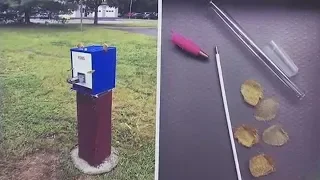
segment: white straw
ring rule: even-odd
[[[229,113],[227,101],[223,78],[221,65],[220,61],[220,57],[217,46],[215,49],[216,51],[216,59],[218,71],[219,78],[221,90],[224,107],[225,113],[226,118],[228,127],[229,135],[231,143],[233,153],[234,161],[236,168],[236,169],[238,180],[242,180],[239,163],[236,149],[233,134],[232,127],[230,119],[230,115]]]

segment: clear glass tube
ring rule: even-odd
[[[279,67],[262,51],[237,23],[228,15],[224,12],[215,4],[211,1],[210,2],[210,6],[213,10],[219,17],[238,38],[249,50],[254,56],[258,59],[276,76],[283,84],[294,92],[299,99],[302,99],[305,95],[303,91],[299,89]]]
[[[263,51],[282,71],[283,72],[290,78],[294,76],[298,73],[299,69],[295,64],[294,62],[286,52],[272,40],[270,42],[262,48]]]

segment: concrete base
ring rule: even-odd
[[[111,151],[111,155],[107,158],[105,160],[102,164],[96,167],[94,167],[88,164],[85,160],[81,159],[78,155],[79,150],[77,146],[76,148],[75,148],[71,151],[71,155],[73,163],[74,163],[75,167],[81,171],[86,174],[96,175],[97,174],[101,174],[109,172],[114,168],[115,168],[118,163],[118,153],[112,146]]]

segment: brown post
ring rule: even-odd
[[[110,156],[111,152],[111,121],[112,99],[112,90],[100,96],[96,97],[77,92],[77,108],[78,130],[78,137],[79,157],[87,162],[91,165],[95,167],[103,163],[106,158]]]

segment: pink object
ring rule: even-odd
[[[206,58],[210,57],[209,56],[201,50],[201,48],[192,41],[173,31],[171,31],[171,40],[172,42],[183,50],[192,54],[192,55],[205,57]]]

